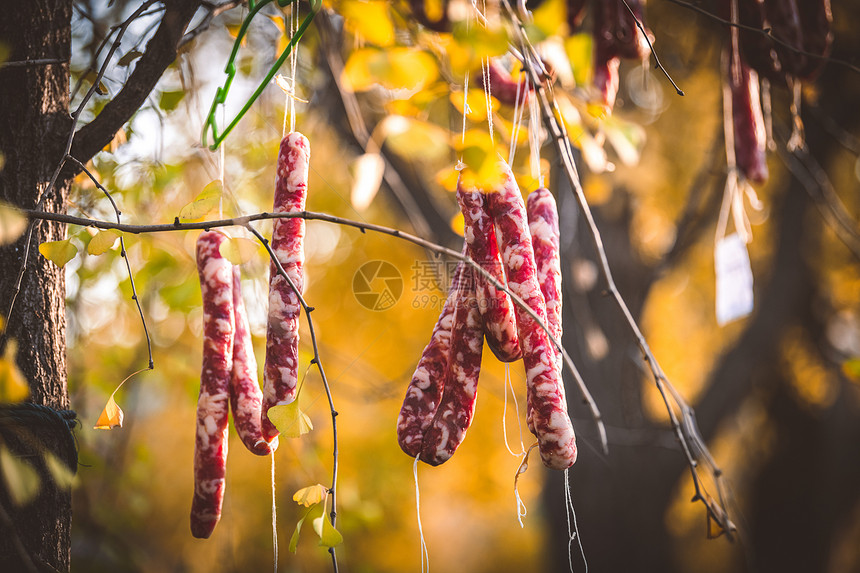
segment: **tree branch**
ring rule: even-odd
[[[111,141],[118,130],[137,112],[157,83],[166,69],[175,59],[186,28],[200,5],[201,0],[165,0],[166,8],[162,21],[127,82],[114,99],[110,101],[93,121],[78,130],[70,154],[85,164],[100,150]]]

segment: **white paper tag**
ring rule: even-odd
[[[736,233],[719,240],[715,247],[716,290],[716,314],[717,322],[721,326],[733,320],[747,316],[753,309],[753,278],[746,244]]]

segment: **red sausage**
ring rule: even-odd
[[[527,377],[528,421],[529,428],[538,440],[541,457],[545,465],[553,469],[566,469],[576,461],[577,452],[574,431],[568,415],[564,389],[553,348],[545,331],[529,314],[515,305],[518,335]],[[507,164],[501,162],[505,175],[505,183],[497,192],[488,194],[490,211],[496,226],[496,233],[510,289],[522,299],[543,322],[547,317],[545,301],[538,281],[532,242],[527,227],[525,206],[519,189]]]
[[[457,197],[465,222],[464,231],[468,255],[502,284],[506,284],[502,263],[495,237],[494,224],[487,210],[485,193],[478,189],[464,187],[462,177],[458,182]],[[521,354],[517,337],[516,321],[510,298],[506,292],[499,290],[484,277],[476,274],[474,278],[475,292],[488,344],[497,358],[504,362],[511,362],[521,358]]]
[[[272,446],[263,438],[261,428],[262,393],[258,382],[256,361],[244,303],[242,297],[239,267],[233,266],[233,300],[235,327],[232,358],[232,374],[230,388],[230,400],[234,426],[240,438],[248,450],[257,455],[268,455],[277,444],[274,440]]]
[[[759,94],[759,81],[756,72],[741,61],[730,57],[728,68],[728,80],[730,87],[735,156],[737,168],[744,178],[755,183],[764,183],[768,177],[768,171],[766,161],[766,132]],[[740,74],[734,74],[734,61],[740,61]]]
[[[269,307],[263,394],[262,423],[263,436],[268,441],[278,435],[278,431],[268,418],[267,411],[272,406],[291,403],[296,397],[298,373],[299,316],[301,309],[299,298],[286,281],[278,274],[276,265],[272,262],[270,268]],[[273,211],[278,214],[304,211],[306,201],[310,151],[308,139],[297,131],[288,135],[281,141],[277,169]],[[301,292],[303,288],[303,270],[304,256],[303,243],[305,224],[302,218],[275,219],[271,247],[279,261],[295,286]]]
[[[204,339],[200,393],[198,398],[194,466],[194,494],[191,511],[191,530],[195,538],[208,538],[220,519],[226,470],[229,388],[231,376],[234,331],[233,284],[231,264],[220,255],[219,246],[227,239],[221,232],[209,231],[201,234],[197,241],[197,261],[203,301]]]
[[[486,68],[486,73],[489,81],[490,89],[490,95],[496,98],[500,103],[511,106],[516,106],[518,90],[520,105],[524,105],[527,102],[531,85],[524,74],[518,82],[513,79],[510,73],[505,70],[495,60],[490,60],[489,64]],[[486,83],[482,72],[477,78],[477,83],[480,88],[486,89]]]
[[[420,459],[434,467],[447,461],[462,442],[471,423],[475,408],[483,345],[483,331],[471,275],[475,269],[464,265],[462,280],[458,287],[450,344],[447,376],[442,397],[432,421],[423,438]]]
[[[562,335],[562,311],[561,275],[558,214],[555,200],[551,192],[545,188],[538,188],[527,197],[527,212],[537,272],[537,276],[545,301],[547,316],[547,323],[550,332],[560,343]],[[559,350],[553,344],[554,350]]]
[[[423,352],[408,388],[397,422],[397,430],[398,442],[405,453],[414,459],[422,450],[423,436],[432,422],[443,393],[448,374],[448,365],[452,328],[456,303],[456,291],[461,280],[462,262],[457,267],[445,304],[438,318],[429,342]]]

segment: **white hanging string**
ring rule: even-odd
[[[296,76],[298,45],[298,40],[293,46],[290,53],[290,83],[292,95],[296,93]],[[291,41],[296,35],[298,27],[298,9],[299,3],[297,2],[292,5],[290,12],[290,35]],[[290,131],[294,133],[296,124],[295,99],[293,96],[290,100]]]
[[[522,428],[519,415],[518,404],[516,394],[513,387],[510,370],[510,364],[505,363],[503,415],[502,418],[502,425],[504,441],[506,447],[510,455],[520,457],[526,454],[522,438]],[[507,436],[506,427],[508,396],[509,388],[513,399],[515,416],[517,423],[519,432],[520,452],[514,452],[510,446]]]
[[[219,202],[218,206],[219,212],[219,218],[223,220],[223,196],[225,188],[225,182],[224,178],[225,168],[225,159],[226,137],[221,143],[219,150],[219,179],[222,185],[222,192],[219,198]],[[225,106],[221,106],[222,125],[226,125],[226,115]]]
[[[274,573],[277,573],[278,565],[278,544],[276,506],[276,490],[275,467],[275,451],[272,447],[271,454],[271,476],[272,498],[272,532],[273,540],[274,562]]]
[[[491,142],[494,143],[493,109],[491,96],[492,97],[489,74],[490,75],[489,69],[490,61],[488,57],[482,59],[481,66],[484,88],[484,93],[486,108],[488,127]]]
[[[569,565],[571,573],[574,571],[572,556],[572,545],[574,540],[576,540],[585,566],[585,573],[588,571],[588,565],[582,544],[577,524],[575,510],[572,500],[569,477],[569,468],[564,470],[565,492],[565,499],[567,522],[569,540],[568,543],[568,549]]]
[[[513,122],[509,155],[508,164],[513,165],[514,160],[516,153],[519,132],[522,124],[525,106],[521,101],[523,87],[526,83],[523,81],[517,81],[517,87],[515,105],[514,109]]]
[[[468,102],[469,80],[470,75],[468,70],[465,72],[464,83],[463,115],[462,132],[462,143],[465,144],[465,138],[467,122],[467,115],[471,112]]]
[[[421,569],[422,573],[429,573],[429,554],[423,532],[420,510],[420,494],[418,480],[418,466],[420,454],[415,457],[413,467],[413,471],[415,487],[416,511],[420,540],[421,562]]]
[[[544,178],[541,171],[540,160],[540,140],[541,118],[536,97],[529,97],[529,103],[530,109],[529,130],[530,165],[532,177],[538,180],[538,186],[544,187]]]

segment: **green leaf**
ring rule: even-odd
[[[0,471],[12,501],[15,505],[22,506],[33,500],[39,492],[40,484],[40,479],[35,469],[30,464],[15,456],[4,446],[0,446]]]
[[[201,219],[217,207],[221,200],[223,186],[221,180],[215,180],[206,185],[202,191],[195,198],[192,202],[184,206],[180,211],[179,218],[185,221],[191,221]]]
[[[324,509],[324,504],[316,504],[308,510],[301,520],[298,521],[295,529],[291,537],[289,548],[290,552],[295,553],[296,551],[298,541],[303,523],[309,518],[313,520],[323,515]]]
[[[39,252],[46,258],[51,261],[59,267],[63,267],[67,263],[77,254],[77,248],[71,243],[70,239],[65,239],[67,240],[46,242],[39,245]]]
[[[0,245],[8,244],[13,242],[21,236],[27,227],[27,219],[21,211],[11,205],[4,202],[0,202]]]
[[[127,67],[135,60],[141,57],[144,54],[136,50],[131,50],[121,57],[117,65],[121,67]]]
[[[177,91],[165,91],[161,93],[159,100],[159,107],[166,111],[170,111],[174,110],[185,96],[185,93],[182,89]]]
[[[87,252],[91,255],[100,255],[112,248],[121,234],[117,231],[108,229],[109,230],[101,230],[92,237],[87,247]]]
[[[343,542],[343,536],[331,523],[325,514],[314,519],[312,523],[315,531],[320,537],[320,546],[329,547],[335,547]]]
[[[299,407],[299,400],[297,399],[290,404],[273,406],[268,411],[268,415],[269,419],[284,437],[297,438],[313,429],[312,423],[310,419]]]
[[[235,265],[239,265],[247,262],[253,259],[259,252],[261,247],[258,241],[245,238],[238,237],[231,238],[221,244],[219,248],[221,255],[231,263]]]

